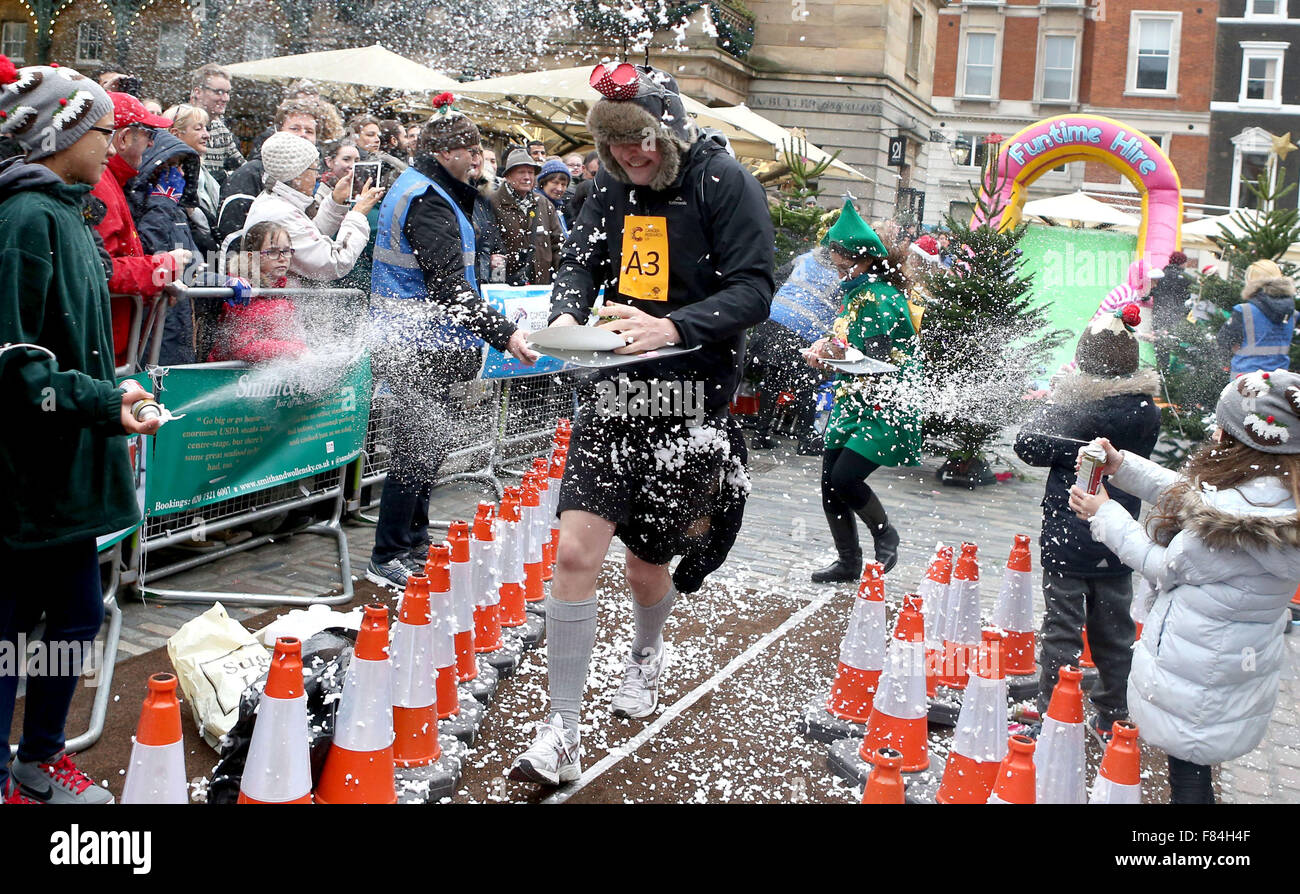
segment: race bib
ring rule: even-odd
[[[668,242],[665,217],[627,215],[624,220],[622,252],[620,266],[619,293],[628,297],[643,300],[662,301],[668,300]]]

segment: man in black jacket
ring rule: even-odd
[[[448,416],[452,399],[450,385],[475,378],[480,361],[480,340],[531,365],[539,356],[527,347],[524,333],[481,297],[476,274],[475,202],[479,194],[469,182],[483,156],[478,130],[466,116],[448,105],[440,108],[420,132],[414,162],[389,189],[380,210],[372,272],[372,309],[377,342],[373,356],[376,373],[391,391],[398,420],[394,427],[390,471],[382,492],[375,542],[366,578],[382,585],[403,589],[411,572],[423,567],[428,548],[428,505],[432,486],[452,438]]]
[[[1069,508],[1069,490],[1076,480],[1076,462],[1081,446],[1098,438],[1109,438],[1117,448],[1148,458],[1158,439],[1161,415],[1153,400],[1160,383],[1155,370],[1138,371],[1138,346],[1130,325],[1118,313],[1094,320],[1082,335],[1076,351],[1077,370],[1065,373],[1054,383],[1049,402],[1023,426],[1014,447],[1018,456],[1030,465],[1051,467],[1043,500],[1043,525],[1040,539],[1045,609],[1041,631],[1039,714],[1045,715],[1061,664],[1077,664],[1083,648],[1082,630],[1087,625],[1089,646],[1101,680],[1089,695],[1098,712],[1095,729],[1108,732],[1111,722],[1127,717],[1126,689],[1136,628],[1129,612],[1133,594],[1131,570],[1108,548],[1092,539],[1089,526]],[[1107,493],[1136,518],[1142,501],[1109,484]],[[1136,320],[1137,305],[1127,305],[1131,320]]]
[[[686,114],[674,79],[661,71],[626,64],[612,71],[598,66],[598,90],[607,97],[595,103],[587,120],[604,167],[565,244],[552,298],[551,325],[584,324],[602,285],[608,300],[601,313],[614,319],[603,326],[626,340],[618,354],[644,354],[672,346],[690,351],[612,369],[594,383],[601,400],[582,407],[575,424],[559,503],[560,537],[552,590],[546,606],[549,685],[552,715],[531,747],[513,763],[511,778],[553,785],[580,775],[578,727],[582,696],[595,639],[597,576],[615,534],[627,545],[625,576],[634,599],[634,638],[613,713],[642,718],[655,710],[664,655],[662,631],[676,595],[674,584],[689,591],[722,562],[738,527],[748,480],[728,407],[742,371],[745,330],[767,317],[773,290],[773,232],[762,187],[718,144],[700,136]],[[690,579],[669,574],[669,562],[680,554]]]

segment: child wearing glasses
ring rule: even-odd
[[[298,357],[306,351],[303,329],[297,317],[293,300],[286,297],[248,297],[236,289],[236,297],[225,302],[214,348],[208,358],[212,361],[236,360],[255,363],[281,358]],[[290,287],[289,271],[295,252],[288,229],[270,220],[253,224],[243,235],[236,264],[238,272],[256,289],[277,289]]]

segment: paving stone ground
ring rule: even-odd
[[[1039,568],[1037,540],[1044,473],[1020,463],[1004,442],[993,449],[995,469],[1014,473],[1011,480],[971,491],[941,486],[934,476],[940,460],[929,457],[919,468],[881,469],[870,479],[903,537],[899,565],[888,577],[891,595],[916,589],[936,542],[975,541],[981,548],[983,614],[991,614],[1003,565],[1014,534],[1027,533],[1033,537],[1035,568]],[[747,506],[744,527],[726,563],[709,581],[773,597],[773,628],[803,605],[816,602],[826,589],[808,582],[808,572],[832,558],[829,537],[819,503],[819,459],[795,456],[788,438],[777,451],[752,453],[753,492]],[[246,552],[234,554],[158,582],[161,586],[191,589],[266,592],[313,596],[338,588],[338,562],[332,539],[298,534]],[[1300,729],[1297,718],[1300,684],[1291,673],[1283,682],[1267,737],[1256,752],[1222,766],[1219,776],[1220,796],[1225,803],[1300,803]],[[173,631],[208,607],[125,600],[121,658],[161,647]],[[430,516],[435,519],[468,518],[484,491],[473,485],[455,484],[435,490]],[[356,519],[345,524],[353,575],[362,577],[373,539],[373,527]],[[620,791],[620,796],[642,799],[710,791],[707,785],[664,780],[645,788]],[[826,654],[821,675],[805,673],[806,701],[823,693],[834,668],[834,654]],[[840,612],[812,611],[802,623],[834,624],[836,643],[846,621],[848,602],[840,599]],[[622,659],[613,652],[594,663],[593,673],[618,674]],[[1288,649],[1294,665],[1300,668],[1300,635],[1288,636]],[[758,681],[772,674],[771,660],[744,671]],[[231,616],[244,619],[265,609],[228,604]],[[823,789],[837,799],[850,799],[848,787],[826,784]],[[790,648],[777,640],[768,657],[779,663]],[[744,647],[734,641],[725,649],[728,659]],[[617,541],[609,559],[616,566],[622,559]],[[699,702],[682,714],[689,719],[701,709]],[[545,692],[535,683],[532,704]],[[659,747],[651,742],[641,760]],[[782,705],[783,711],[795,711],[799,705]],[[474,793],[491,800],[486,788]],[[1035,613],[1041,618],[1041,595]],[[758,641],[756,632],[743,642]]]

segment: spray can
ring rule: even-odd
[[[1106,460],[1105,450],[1099,446],[1090,444],[1081,449],[1080,456],[1080,465],[1075,484],[1089,494],[1097,494],[1101,484],[1102,470]]]
[[[132,405],[131,412],[133,417],[137,422],[144,423],[156,419],[161,418],[163,414],[163,408],[161,404],[155,400],[151,399],[143,399],[136,402]]]
[[[491,260],[490,271],[490,281],[494,283],[504,283],[506,278],[506,264],[504,258],[495,258]]]

